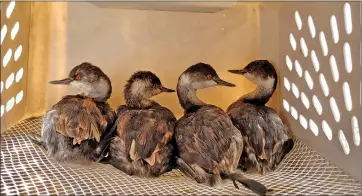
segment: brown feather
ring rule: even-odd
[[[119,121],[117,127],[117,136],[121,138],[122,138],[124,134],[126,131],[126,127],[131,118],[131,115],[129,114],[121,114],[123,115],[119,117]]]
[[[136,147],[136,143],[135,140],[132,140],[131,146],[129,154],[131,159],[134,161],[139,159],[140,158],[137,153],[136,149],[135,145]]]
[[[261,159],[268,160],[268,158],[265,151],[265,137],[263,137],[262,140],[262,146],[261,144],[262,153],[257,156]]]
[[[144,159],[148,164],[152,166],[154,165],[156,160],[156,156],[160,150],[159,149],[159,145],[157,144],[155,149],[152,153],[150,157]]]
[[[118,142],[113,141],[111,145],[111,152],[114,160],[117,160],[112,164],[118,167],[126,167],[129,169],[120,169],[128,174],[146,176],[153,175],[157,176],[169,170],[171,166],[173,146],[170,143],[173,137],[174,126],[176,119],[171,111],[155,103],[151,108],[143,109],[128,108],[124,107],[118,113],[118,118],[116,122],[117,128],[117,137]],[[127,160],[128,163],[119,161],[118,160]],[[123,147],[118,144],[124,143]]]
[[[162,139],[161,144],[165,145],[166,144],[169,142],[173,135],[173,133],[169,131],[167,131],[164,135]]]
[[[56,129],[56,131],[66,137],[73,138],[73,144],[80,144],[83,140],[94,139],[99,143],[102,132],[107,126],[107,122],[104,116],[98,107],[96,102],[89,98],[85,98],[78,95],[76,96],[67,96],[62,99],[59,103],[52,108],[58,112],[58,117],[54,118],[54,122]]]

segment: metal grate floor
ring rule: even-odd
[[[227,181],[218,188],[213,188],[199,184],[189,179],[177,170],[166,174],[158,178],[148,178],[130,177],[108,165],[97,164],[86,168],[70,168],[61,165],[52,160],[48,159],[40,148],[32,144],[25,134],[31,132],[40,132],[41,118],[34,118],[24,120],[2,134],[1,139],[1,195],[17,195],[32,194],[41,195],[48,194],[67,195],[71,194],[80,195],[97,195],[101,194],[114,195],[183,195],[187,194],[200,195],[250,195],[254,193],[242,188],[238,190],[232,185],[231,181]],[[298,194],[307,195],[325,194],[334,195],[359,195],[361,191],[361,186],[359,182],[338,168],[332,165],[318,154],[299,140],[292,151],[275,172],[269,173],[264,176],[246,174],[250,177],[263,183],[269,188],[274,189],[273,195],[294,195]]]

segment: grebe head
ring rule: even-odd
[[[49,81],[52,84],[58,84],[69,85],[78,90],[79,93],[87,97],[93,98],[98,101],[104,101],[110,97],[112,90],[111,82],[107,75],[98,67],[87,62],[85,62],[79,65],[78,65],[71,70],[67,78],[60,80]]]
[[[229,72],[237,74],[240,74],[244,76],[255,84],[263,88],[268,89],[275,88],[275,84],[277,80],[277,75],[276,71],[273,66],[269,61],[265,60],[255,60],[248,64],[247,66],[240,70],[228,70]]]

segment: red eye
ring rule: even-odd
[[[75,78],[75,80],[80,80],[81,78],[78,74]]]
[[[211,79],[212,77],[211,73],[210,75],[209,73],[207,76],[208,79]]]

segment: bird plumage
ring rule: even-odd
[[[133,74],[127,82],[124,93],[126,104],[118,107],[117,114],[117,119],[115,125],[116,137],[111,141],[110,152],[110,156],[105,162],[112,164],[115,167],[130,175],[145,176],[158,176],[170,170],[171,170],[173,158],[173,135],[176,118],[172,112],[149,98],[162,92],[173,92],[173,90],[163,87],[158,77],[151,72],[145,71],[140,71]]]
[[[226,113],[220,108],[216,106],[204,103],[197,98],[195,90],[219,85],[230,86],[234,85],[220,79],[216,72],[210,65],[203,63],[198,63],[187,69],[179,78],[177,89],[179,99],[181,106],[185,109],[185,114],[177,121],[175,129],[175,136],[177,151],[176,163],[179,169],[188,176],[200,183],[204,183],[210,186],[218,186],[223,179],[229,179],[233,181],[236,188],[238,188],[236,181],[241,183],[246,187],[263,196],[267,191],[265,186],[253,180],[245,178],[240,172],[236,170],[238,162],[240,158],[243,147],[243,142],[240,131],[234,125]]]
[[[213,105],[203,105],[198,110],[191,113],[186,113],[183,117],[178,120],[175,131],[176,135],[177,148],[182,159],[192,167],[201,167],[207,174],[208,172],[219,175],[226,171],[233,171],[236,167],[241,154],[241,150],[243,145],[240,132],[234,127],[231,121],[223,110]],[[202,179],[203,183],[210,179],[207,178]]]
[[[268,171],[274,170],[284,157],[292,148],[294,144],[293,140],[289,137],[289,129],[285,126],[275,110],[265,105],[274,93],[277,83],[277,74],[271,63],[265,60],[260,60],[249,63],[243,70],[231,70],[230,72],[244,75],[258,86],[256,90],[242,97],[227,108],[227,112],[233,123],[241,132],[244,140],[244,149],[238,167],[245,171],[252,172],[256,171],[262,174]]]
[[[244,139],[245,146],[240,161],[239,167],[245,171],[252,171],[256,169],[261,173],[271,170],[274,170],[281,160],[283,156],[280,151],[280,148],[283,148],[283,144],[289,140],[287,127],[283,123],[274,109],[264,106],[260,106],[248,103],[233,104],[226,110],[235,125],[241,132]]]
[[[107,103],[99,102],[98,103],[79,95],[70,95],[65,97],[51,108],[45,115],[43,119],[41,142],[46,146],[48,155],[55,158],[57,161],[61,162],[88,163],[96,160],[100,153],[98,148],[101,141],[101,136],[109,130],[113,123],[115,118],[115,113]]]
[[[44,148],[49,156],[53,158],[59,162],[73,164],[86,164],[95,161],[104,155],[105,151],[103,147],[107,146],[107,142],[102,140],[104,135],[110,130],[116,117],[115,113],[106,101],[109,97],[112,89],[109,78],[96,66],[89,63],[82,63],[71,70],[68,77],[62,80],[52,81],[51,84],[60,84],[71,85],[81,92],[81,94],[65,96],[48,111],[43,118],[41,136],[31,135],[30,138],[37,144]],[[106,91],[98,91],[97,87],[107,85]],[[86,89],[79,89],[80,86],[86,86]]]

